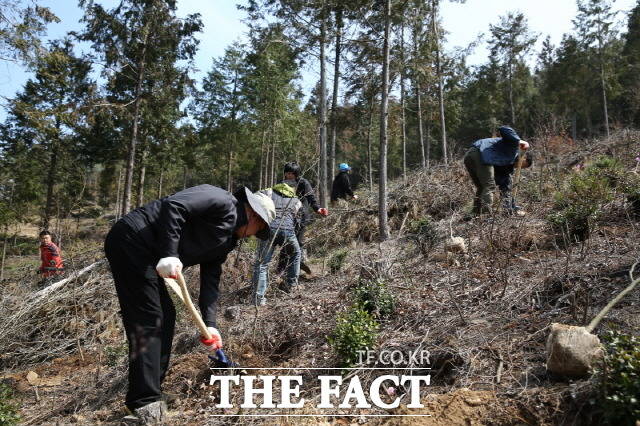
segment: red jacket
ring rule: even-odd
[[[40,270],[41,274],[42,272],[43,277],[47,277],[55,275],[59,275],[64,269],[63,261],[62,260],[60,251],[57,246],[53,243],[49,243],[45,244],[40,244],[40,252],[42,263]]]

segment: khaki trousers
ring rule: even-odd
[[[484,213],[491,213],[491,207],[493,203],[493,194],[496,188],[494,176],[494,169],[492,165],[488,165],[483,163],[479,149],[475,147],[471,147],[466,153],[463,160],[465,166],[469,173],[476,190],[474,201],[473,213],[477,214]]]

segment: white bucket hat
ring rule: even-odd
[[[260,217],[268,226],[275,218],[276,214],[274,202],[269,196],[259,191],[254,193],[245,187],[245,191],[249,205]],[[256,235],[260,239],[268,239],[268,228],[265,238],[263,232]]]

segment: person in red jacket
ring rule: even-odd
[[[39,269],[39,271],[44,278],[62,274],[64,271],[64,266],[59,248],[52,242],[52,238],[50,232],[44,229],[39,235],[40,243],[40,254],[42,263]]]

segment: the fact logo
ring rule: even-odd
[[[332,395],[340,401],[337,408],[371,408],[374,406],[384,409],[398,408],[400,401],[399,395],[392,403],[385,403],[380,396],[380,389],[383,382],[389,382],[396,386],[401,385],[410,389],[410,402],[406,408],[422,408],[420,401],[420,385],[430,385],[430,376],[383,375],[374,379],[371,383],[366,394],[358,376],[351,377],[343,394],[343,378],[339,376],[317,376],[320,386],[320,401],[315,408],[324,409],[336,408],[331,399]],[[301,387],[303,383],[303,376],[213,376],[210,380],[210,385],[220,383],[220,401],[215,408],[234,408],[230,401],[231,384],[242,386],[244,398],[239,408],[302,408],[305,404],[305,399],[300,397]],[[280,392],[279,401],[274,402],[273,389],[275,380],[279,382]],[[262,395],[262,402],[258,405],[254,400],[257,395]],[[261,389],[256,386],[257,382],[262,384]]]
[[[324,410],[337,409],[364,409],[371,408],[390,409],[397,408],[402,402],[408,409],[424,408],[420,401],[421,387],[430,385],[430,375],[421,375],[427,368],[429,356],[427,351],[417,351],[406,353],[396,350],[377,353],[366,351],[360,352],[360,367],[347,369],[337,368],[293,368],[288,371],[312,370],[323,371],[332,370],[367,373],[363,383],[358,374],[347,376],[318,374],[313,381],[308,379],[309,375],[253,375],[235,376],[212,375],[208,384],[219,386],[219,401],[214,407],[221,409],[241,408],[246,409],[297,409],[305,407],[307,401],[300,396],[305,388],[320,388],[319,398],[313,398],[315,408]],[[404,392],[392,393],[388,392],[389,388],[405,390]],[[388,374],[395,371],[403,374]],[[305,384],[304,380],[314,382]],[[256,368],[253,370],[269,370]]]

